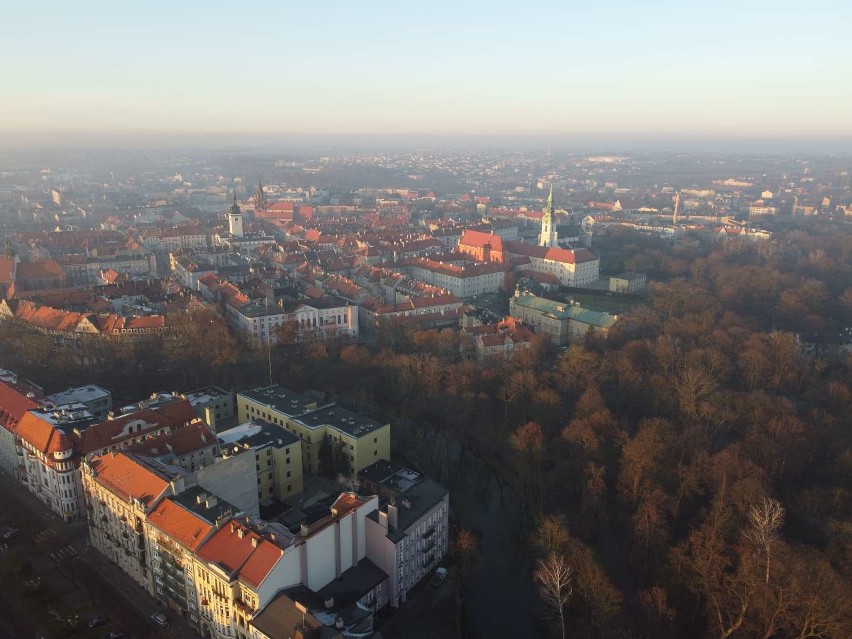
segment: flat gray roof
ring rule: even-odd
[[[305,413],[296,417],[297,421],[312,429],[322,426],[331,427],[349,436],[358,438],[369,434],[381,428],[384,424],[340,407],[334,404],[330,404],[323,407]]]
[[[278,385],[256,388],[238,394],[258,403],[265,405],[277,411],[289,416],[294,416],[302,414],[311,407],[316,405],[314,400],[284,388]]]

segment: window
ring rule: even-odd
[[[292,473],[290,472],[292,471],[287,471],[287,478],[290,478]]]

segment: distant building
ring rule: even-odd
[[[229,231],[232,237],[237,238],[243,238],[243,215],[236,199],[236,193],[233,194],[233,202],[228,216],[229,226]]]
[[[495,324],[483,324],[462,328],[461,335],[471,340],[477,361],[481,365],[496,364],[510,360],[516,351],[528,349],[535,334],[520,321],[513,317],[508,317]]]
[[[645,289],[647,281],[647,277],[645,273],[626,272],[619,275],[610,277],[609,284],[609,289],[611,292],[626,293],[633,293]]]
[[[539,237],[539,245],[546,247],[558,247],[558,234],[556,228],[556,224],[553,197],[553,188],[551,184],[547,205],[542,218],[541,227],[541,231]]]
[[[619,317],[605,313],[584,309],[578,305],[567,302],[558,302],[517,290],[514,297],[510,299],[510,315],[523,321],[535,329],[536,333],[548,336],[553,343],[560,345],[582,341],[590,330],[606,333],[613,326]]]
[[[181,394],[181,396],[189,401],[196,414],[215,432],[220,421],[229,419],[235,415],[236,405],[234,393],[212,385]]]
[[[74,388],[47,396],[45,400],[52,403],[58,408],[71,405],[81,405],[95,417],[100,420],[106,419],[112,408],[112,396],[110,392],[98,385],[89,385],[84,387]]]

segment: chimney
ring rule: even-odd
[[[207,499],[205,503],[206,508],[209,509],[213,507],[217,504],[217,500],[216,496],[212,495],[210,495]]]
[[[387,507],[388,515],[389,530],[395,531],[398,526],[398,506],[389,503]]]

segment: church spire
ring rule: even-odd
[[[255,197],[255,209],[259,211],[265,210],[266,206],[265,193],[264,195],[263,186],[259,175],[258,182]]]
[[[553,185],[551,182],[550,190],[547,202],[546,213],[552,216],[554,213],[553,189]]]
[[[555,211],[553,195],[553,184],[551,183],[546,207],[543,213],[539,242],[539,246],[554,247],[558,246],[558,238],[555,226]]]

